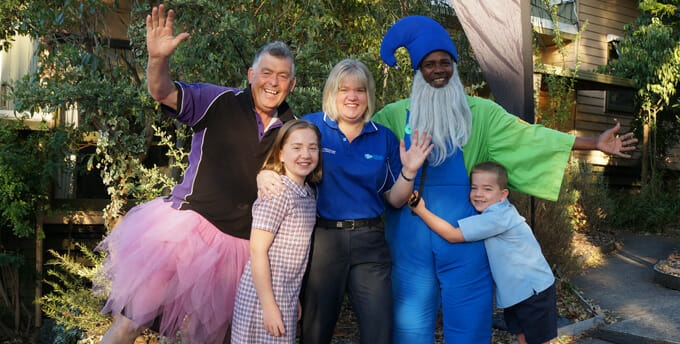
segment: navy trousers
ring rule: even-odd
[[[351,230],[334,229],[317,226],[313,236],[307,273],[301,290],[302,316],[300,344],[321,344],[330,342],[345,294],[348,293],[359,324],[360,332],[360,344],[390,344],[392,336],[392,312],[391,265],[390,253],[385,238],[383,225],[362,227]]]

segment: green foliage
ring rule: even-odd
[[[68,327],[62,324],[56,324],[53,329],[52,333],[54,337],[52,344],[70,344],[77,343],[82,336],[84,331],[82,329],[75,327]]]
[[[48,208],[47,200],[50,192],[50,184],[55,177],[56,172],[66,165],[65,159],[71,139],[68,132],[58,129],[35,131],[29,131],[21,121],[8,121],[2,120],[0,124],[0,151],[4,152],[0,156],[0,208],[2,212],[0,218],[0,228],[11,230],[14,235],[21,238],[28,237],[36,233],[36,214]]]
[[[593,171],[591,165],[575,160],[568,164],[558,200],[553,202],[535,198],[534,233],[541,246],[543,254],[559,276],[566,278],[578,272],[585,262],[578,257],[572,244],[572,240],[576,232],[587,233],[591,236],[596,237],[602,232],[607,232],[611,224],[611,220],[616,218],[615,213],[615,203],[610,196],[608,186],[604,181],[603,173]],[[510,200],[529,223],[531,216],[529,195],[513,192]]]
[[[406,55],[402,53],[399,70],[385,67],[379,57],[380,40],[392,23],[407,15],[416,14],[428,15],[444,22],[440,9],[444,3],[425,1],[404,2],[395,0],[375,1],[316,1],[308,0],[295,2],[209,1],[165,1],[166,7],[176,10],[177,32],[183,31],[191,34],[190,38],[182,44],[172,57],[171,72],[174,79],[190,82],[203,82],[244,87],[248,68],[257,49],[265,43],[277,40],[285,41],[295,53],[297,86],[288,101],[298,115],[319,111],[321,107],[321,93],[327,76],[334,64],[347,57],[359,59],[368,66],[376,80],[378,106],[409,96],[412,72],[409,68]],[[143,18],[150,11],[147,3],[135,9],[130,34],[139,59],[145,60],[144,36],[145,32]]]
[[[15,25],[21,17],[20,14],[22,7],[23,0],[3,0],[0,4],[0,29],[0,49],[7,51],[11,47],[12,37],[20,33],[19,28]]]
[[[611,212],[616,215],[609,218],[612,227],[640,232],[663,234],[675,230],[680,222],[680,180],[666,181],[661,180],[661,176],[657,175],[658,180],[653,180],[645,184],[638,190],[620,190],[614,194],[615,205]]]
[[[571,241],[574,235],[573,217],[574,213],[572,206],[578,199],[578,193],[569,187],[565,179],[557,201],[553,202],[534,198],[534,220],[533,229],[535,237],[540,244],[544,255],[554,271],[558,271],[560,276],[567,277],[575,273],[579,268],[578,262],[573,253]],[[531,212],[531,199],[528,195],[517,192],[512,192],[510,200],[530,224]]]
[[[94,253],[82,244],[76,243],[85,258],[82,262],[73,256],[60,254],[50,250],[55,259],[48,263],[54,267],[48,271],[48,278],[44,281],[53,289],[50,293],[42,297],[41,302],[43,312],[49,317],[57,320],[57,325],[61,326],[66,330],[102,333],[110,324],[110,317],[98,314],[105,297],[94,297],[91,288],[91,281],[96,273],[104,258],[102,253]]]
[[[143,67],[136,58],[134,51],[108,48],[107,30],[103,20],[110,8],[99,0],[77,1],[30,1],[25,3],[23,20],[16,25],[26,27],[32,36],[40,37],[38,70],[14,85],[12,94],[18,111],[39,112],[57,112],[76,107],[80,117],[78,128],[69,129],[75,135],[96,131],[97,135],[97,150],[90,160],[89,168],[98,167],[112,201],[105,210],[105,217],[108,224],[122,214],[129,198],[144,198],[150,195],[147,191],[155,187],[162,191],[174,182],[163,176],[158,168],[145,168],[142,163],[153,141],[153,125],[167,125],[169,119],[162,119],[156,104],[147,93],[143,78]],[[88,145],[81,141],[81,145],[70,147],[75,150]]]
[[[572,224],[582,232],[587,232],[594,235],[598,232],[605,232],[609,230],[611,221],[615,216],[614,208],[615,204],[610,195],[610,190],[603,173],[593,170],[593,166],[581,161],[575,160],[570,162],[566,177],[568,187],[575,191],[578,197],[575,203],[571,206],[574,212],[572,218]]]
[[[636,122],[636,134],[643,137],[643,182],[647,183],[651,180],[659,180],[654,175],[667,149],[677,142],[678,128],[673,119],[680,113],[678,91],[680,84],[680,18],[677,0],[666,0],[662,1],[646,0],[639,3],[641,15],[633,25],[625,25],[625,37],[617,47],[618,57],[602,70],[615,75],[633,79],[638,90],[637,96],[640,107]],[[658,130],[665,127],[670,130]]]

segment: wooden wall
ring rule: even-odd
[[[585,25],[585,29],[582,35],[579,47],[581,59],[581,70],[595,70],[598,66],[607,64],[607,35],[610,34],[622,37],[624,33],[623,28],[625,24],[633,23],[640,14],[637,8],[637,1],[633,0],[577,0],[578,7],[579,21],[581,26]]]
[[[633,23],[639,15],[636,0],[577,0],[577,7],[579,23],[579,29],[584,28],[580,40],[573,40],[571,35],[566,35],[567,41],[566,47],[569,54],[564,60],[566,67],[574,69],[577,60],[575,56],[580,56],[580,63],[579,70],[594,71],[599,66],[606,64],[608,51],[607,38],[609,34],[623,37],[623,28],[625,24]],[[563,60],[554,47],[546,47],[542,54],[543,63],[562,66]]]
[[[117,39],[128,40],[127,30],[131,22],[131,4],[132,0],[119,0],[116,5],[115,0],[104,0],[105,3],[111,7],[107,15],[103,18],[106,29],[110,38]]]
[[[604,131],[614,126],[617,122],[621,123],[620,133],[626,133],[631,131],[631,123],[633,119],[633,114],[610,112],[605,112],[605,91],[601,90],[578,90],[576,96],[576,108],[574,120],[574,128],[569,132],[576,136],[589,137],[595,137]],[[600,152],[594,152],[576,151],[573,156],[599,165],[630,166],[636,164],[640,156],[640,152],[636,152],[630,160],[627,159],[611,158]]]
[[[624,33],[623,29],[624,25],[633,23],[639,15],[636,0],[577,0],[577,8],[580,28],[585,27],[579,40],[571,40],[567,45],[568,56],[563,60],[554,47],[547,47],[542,54],[543,63],[574,69],[576,65],[578,55],[580,59],[579,71],[594,71],[600,66],[607,64],[608,52],[607,35],[616,35],[622,37]],[[618,122],[622,124],[621,133],[629,132],[633,114],[605,112],[605,88],[608,86],[603,84],[601,90],[577,90],[575,97],[576,105],[573,111],[573,116],[568,128],[560,128],[576,136],[595,137]],[[598,165],[617,166],[632,166],[638,163],[640,152],[635,153],[632,160],[613,158],[599,152],[574,151],[573,157]],[[539,98],[539,107],[544,106],[548,100],[544,91]]]

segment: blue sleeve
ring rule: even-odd
[[[499,212],[491,212],[472,216],[459,220],[458,224],[465,240],[467,242],[483,240],[500,234],[509,229],[508,222]]]
[[[399,142],[393,132],[385,127],[380,129],[387,131],[387,146],[388,158],[386,162],[387,164],[388,173],[385,190],[389,190],[394,184],[399,176],[400,172],[402,168],[402,164],[400,158],[399,146]]]
[[[165,106],[163,108],[166,114],[184,124],[191,126],[196,125],[206,114],[209,108],[218,97],[226,92],[240,93],[240,89],[200,83],[192,84],[188,84],[178,81],[174,83],[178,88],[179,93],[178,98],[178,107],[177,111]]]

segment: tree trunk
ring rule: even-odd
[[[650,169],[651,148],[650,141],[650,124],[646,120],[643,129],[643,144],[641,164],[641,175],[642,183],[645,184],[649,181]]]

